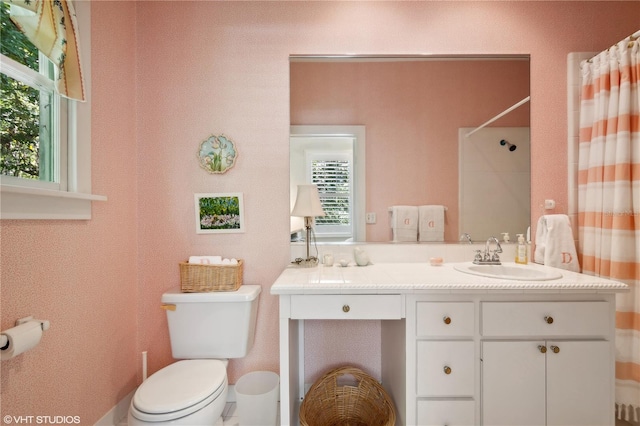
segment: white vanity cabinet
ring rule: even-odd
[[[406,329],[407,359],[407,379],[406,393],[406,425],[489,425],[493,426],[542,425],[605,425],[613,423],[613,332],[614,304],[612,296],[586,293],[569,295],[515,293],[511,295],[502,294],[450,295],[407,295]]]
[[[481,303],[482,318],[481,367],[481,401],[482,425],[605,425],[611,423],[611,408],[614,404],[611,388],[612,374],[612,321],[611,302],[597,301]]]
[[[396,405],[397,425],[445,425],[452,426],[585,425],[614,426],[615,293],[629,290],[625,284],[563,271],[562,278],[553,281],[519,282],[475,277],[455,271],[451,264],[435,268],[421,264],[379,264],[367,267],[286,269],[271,288],[271,293],[279,296],[280,324],[280,417],[282,425],[297,425],[299,409],[306,387],[304,359],[304,320],[381,320],[381,382]]]

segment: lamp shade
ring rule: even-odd
[[[290,216],[307,217],[325,216],[325,214],[321,204],[318,192],[317,185],[311,184],[306,184],[297,186],[297,195],[295,204]]]

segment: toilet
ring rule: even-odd
[[[243,358],[253,346],[256,325],[258,298],[262,288],[258,285],[243,285],[235,292],[183,293],[177,288],[162,294],[162,306],[166,311],[173,358],[180,360],[154,373],[138,387],[132,399],[128,415],[128,426],[143,425],[222,425],[222,413],[227,401],[228,385],[226,370],[229,358]]]

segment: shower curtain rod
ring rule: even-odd
[[[530,96],[527,97],[515,104],[499,114],[489,120],[476,128],[465,135],[465,137],[469,137],[469,136],[490,124],[505,115],[519,107],[525,103],[530,101]]]
[[[624,39],[622,41],[629,39],[629,47],[631,47],[631,43],[640,38],[640,30],[637,31]],[[599,53],[587,60],[590,64],[594,57],[598,56],[601,53]],[[606,51],[607,51],[615,46],[617,46],[618,42],[616,44],[612,46],[605,50]]]

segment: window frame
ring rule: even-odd
[[[74,4],[80,33],[79,39],[85,87],[86,101],[82,102],[60,98],[67,105],[60,108],[59,120],[64,120],[67,125],[66,134],[61,134],[60,138],[66,140],[66,156],[62,155],[60,159],[61,177],[61,185],[50,185],[46,182],[17,178],[10,176],[0,176],[0,219],[71,219],[84,220],[91,219],[92,201],[106,201],[107,197],[92,194],[91,189],[91,23],[91,2],[77,0]]]
[[[331,137],[336,136],[353,138],[353,218],[353,241],[366,241],[366,167],[366,137],[365,126],[361,125],[290,125],[290,144],[294,144],[297,138]],[[294,153],[294,145],[291,145],[290,154],[290,202],[292,208],[295,201],[296,185],[309,182],[302,182],[302,177],[293,171],[305,166],[301,162],[305,160]],[[292,234],[296,227],[292,224]]]

